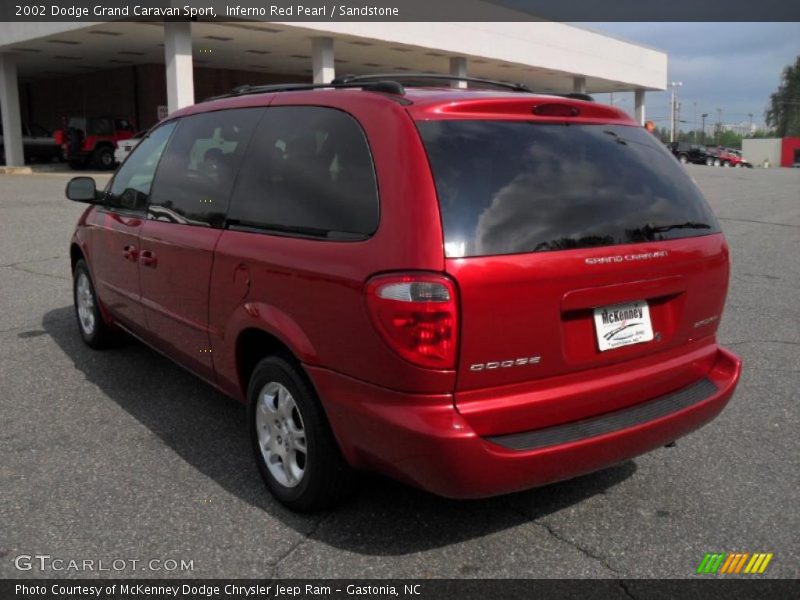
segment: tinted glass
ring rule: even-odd
[[[109,117],[98,117],[89,119],[89,135],[108,136],[113,135],[114,131],[114,121]]]
[[[455,257],[532,252],[670,239],[718,232],[718,227],[703,197],[670,152],[643,128],[614,125],[575,125],[493,121],[430,121],[417,123],[432,165],[443,221],[447,255]]]
[[[264,108],[247,108],[205,113],[186,117],[181,120],[165,152],[158,170],[148,210],[149,218],[178,223],[222,227],[232,186],[254,128],[263,112]]]
[[[176,125],[175,121],[171,121],[157,128],[135,148],[116,173],[106,196],[106,207],[130,210],[144,210],[148,200],[154,175],[165,146]]]
[[[29,127],[31,136],[40,137],[49,137],[51,134],[46,130],[42,127],[36,124],[31,124]]]
[[[379,210],[374,170],[370,152],[363,132],[357,122],[346,113],[333,109],[317,107],[276,107],[268,109],[255,134],[239,176],[228,216],[234,223],[276,231],[327,237],[361,237],[373,233],[377,227]]]

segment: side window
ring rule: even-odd
[[[269,107],[257,128],[238,178],[228,213],[231,224],[274,231],[335,238],[358,238],[374,233],[378,225],[379,207],[373,162],[364,133],[354,118],[339,110],[319,107]]]
[[[228,200],[235,177],[251,136],[263,112],[264,108],[247,108],[226,110],[189,116],[182,119],[165,152],[158,171],[148,209],[148,218],[179,223],[206,226],[223,227]]]
[[[36,137],[50,137],[50,133],[42,127],[37,124],[30,124],[29,128],[30,130],[30,135]]]
[[[156,169],[167,142],[176,125],[176,121],[170,121],[156,129],[137,146],[116,173],[106,196],[106,206],[111,209],[119,209],[137,211],[143,211],[146,207]]]

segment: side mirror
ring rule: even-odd
[[[93,204],[98,203],[98,196],[94,179],[90,177],[81,176],[72,178],[68,183],[65,192],[68,199],[78,202]]]

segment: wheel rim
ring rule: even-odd
[[[259,447],[267,469],[277,482],[286,487],[295,487],[302,481],[307,465],[307,445],[304,424],[295,400],[286,387],[277,382],[270,382],[263,387],[258,395],[256,411],[256,424]]]
[[[90,282],[88,276],[84,273],[80,273],[76,285],[76,301],[80,327],[86,335],[92,335],[95,329],[95,304]]]

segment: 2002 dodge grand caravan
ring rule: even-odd
[[[350,486],[353,469],[378,471],[441,495],[460,498],[489,496],[536,486],[596,470],[668,443],[714,419],[731,397],[740,375],[740,360],[715,342],[728,284],[729,250],[712,212],[677,160],[652,136],[617,109],[581,99],[512,91],[411,87],[376,77],[348,79],[322,89],[295,85],[248,88],[176,112],[149,132],[101,193],[87,177],[71,180],[66,195],[91,204],[80,218],[71,243],[75,306],[81,336],[92,348],[107,345],[118,330],[127,331],[249,407],[249,432],[265,483],[278,499],[296,510],[315,510],[339,500]]]

